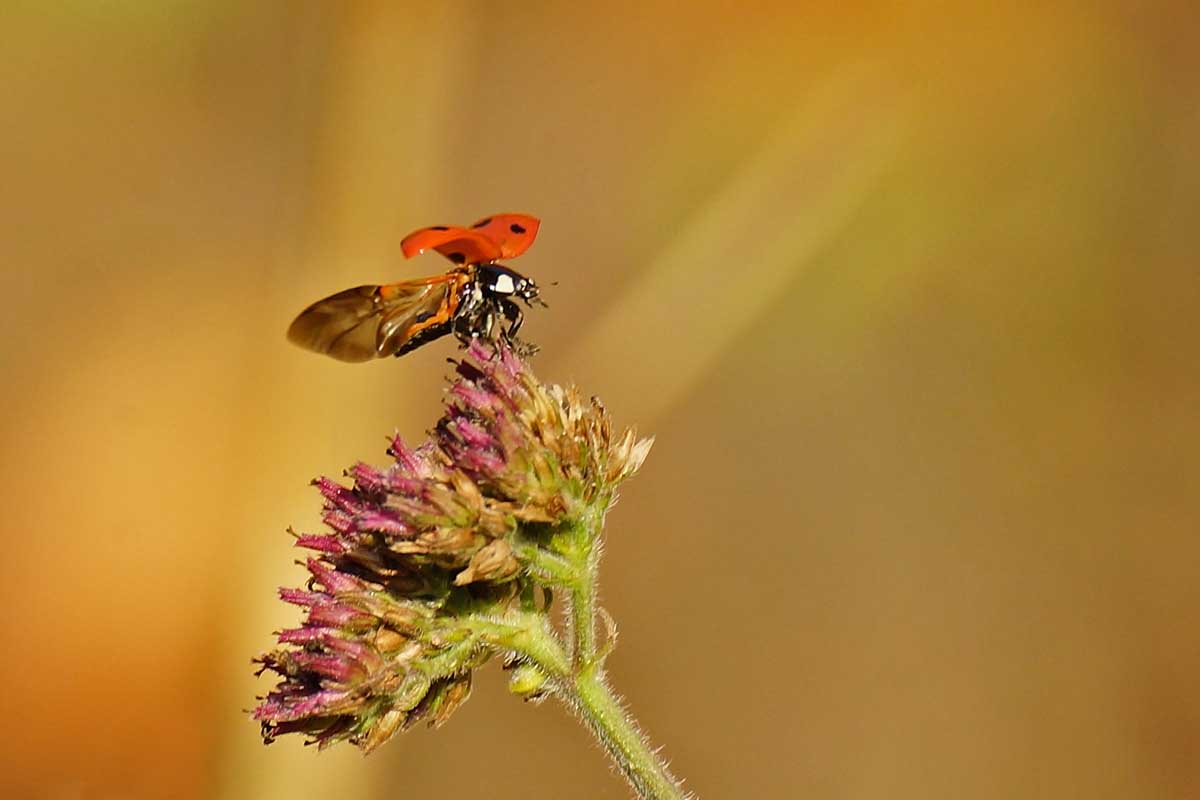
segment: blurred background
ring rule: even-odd
[[[347,746],[321,754],[286,739],[266,749],[243,711],[268,689],[248,661],[299,615],[274,590],[303,579],[285,527],[316,529],[320,500],[306,482],[362,459],[381,463],[392,430],[418,441],[437,418],[452,342],[437,342],[397,361],[350,366],[291,348],[282,332],[302,306],[339,288],[440,272],[437,257],[405,263],[397,244],[410,229],[515,210],[543,217],[540,240],[515,266],[551,286],[526,323],[540,376],[602,396],[617,420],[658,436],[654,452],[610,519],[602,594],[622,633],[610,673],[644,726],[700,798],[1179,798],[1200,796],[1200,415],[1200,147],[1200,28],[1191,4],[748,3],[240,2],[229,0],[6,2],[0,95],[0,291],[0,499],[3,509],[0,795],[13,798],[372,798],[476,796],[627,797],[589,737],[558,705],[521,705],[493,664],[446,728],[410,732],[367,760]]]

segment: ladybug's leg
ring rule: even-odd
[[[500,302],[501,309],[505,318],[509,321],[509,325],[507,329],[504,333],[505,338],[509,340],[515,339],[517,333],[522,325],[524,317],[523,313],[516,303],[508,299],[502,299]]]
[[[469,344],[472,339],[478,336],[478,323],[480,308],[485,301],[478,292],[468,289],[455,312],[451,326],[455,335],[463,345]]]
[[[478,324],[473,332],[473,336],[477,337],[481,336],[489,340],[493,340],[494,336],[493,331],[495,327],[495,307],[493,303],[487,303],[483,311]]]
[[[456,315],[452,327],[452,331],[461,344],[465,346],[470,342],[473,337],[473,326],[468,315],[460,314]]]
[[[502,313],[509,323],[507,329],[502,332],[502,337],[512,348],[517,355],[523,357],[529,357],[537,353],[539,349],[537,345],[517,339],[516,335],[522,325],[524,316],[522,310],[512,301],[504,298],[500,303]]]

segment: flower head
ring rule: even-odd
[[[395,437],[389,450],[393,462],[381,469],[361,463],[349,468],[350,486],[325,478],[313,482],[324,497],[325,533],[298,535],[296,544],[315,553],[306,561],[310,577],[306,589],[282,589],[281,598],[306,610],[301,626],[278,633],[279,646],[258,658],[263,670],[277,673],[279,682],[254,712],[267,742],[284,733],[303,732],[321,746],[345,739],[368,751],[421,719],[439,725],[469,695],[472,671],[505,646],[493,623],[517,604],[528,602],[532,587],[549,583],[529,562],[551,544],[524,536],[524,527],[568,524],[590,510],[603,512],[614,499],[617,485],[638,469],[652,444],[627,430],[614,438],[609,417],[597,399],[584,404],[576,389],[540,384],[524,361],[503,345],[494,350],[476,342],[457,366],[458,377],[449,390],[446,410],[430,441],[414,449]]]
[[[610,419],[597,397],[584,404],[577,389],[541,384],[523,361],[506,348],[490,359],[484,346],[476,342],[468,352],[472,359],[458,363],[459,380],[450,388],[448,409],[435,430],[438,446],[497,503],[520,520],[550,522],[579,515],[583,508],[612,495],[616,486],[638,469],[648,453],[653,440],[637,440],[634,430],[627,430],[614,442]]]

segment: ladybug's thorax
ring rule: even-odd
[[[532,284],[530,280],[513,270],[501,264],[495,262],[479,265],[477,273],[477,280],[486,294],[505,297],[515,296],[524,296]]]

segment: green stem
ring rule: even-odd
[[[518,652],[546,673],[558,695],[581,717],[643,800],[684,800],[687,796],[659,756],[651,747],[606,682],[603,669],[594,661],[584,664],[572,662],[543,614],[518,612],[506,616],[503,623],[493,620],[478,620],[475,626],[495,642]],[[595,619],[589,619],[590,626],[594,631]],[[577,633],[576,642],[585,638]]]
[[[603,523],[603,512],[592,511],[584,516],[573,528],[567,557],[573,567],[574,579],[570,585],[569,620],[568,637],[572,661],[577,672],[596,666],[597,571],[599,556],[599,540]]]
[[[541,612],[520,612],[506,616],[504,623],[489,632],[506,647],[518,652],[547,675],[555,693],[584,721],[643,800],[685,800],[687,796],[605,681],[602,655],[597,648],[597,576],[603,511],[593,511],[562,533],[552,558],[538,547],[528,554],[539,572],[556,573],[569,596],[568,626],[564,633],[565,645]],[[601,509],[607,507],[607,499],[596,506]]]
[[[604,655],[598,656],[596,635],[598,607],[596,603],[600,537],[604,516],[603,511],[593,511],[582,520],[578,529],[578,549],[574,552],[578,579],[571,589],[570,618],[571,647],[574,672],[571,682],[561,688],[563,696],[585,722],[643,800],[683,800],[686,796],[660,756],[652,749],[646,739],[606,682],[603,667]],[[607,507],[607,499],[599,507]]]
[[[541,583],[552,585],[568,585],[577,579],[573,562],[542,547],[536,541],[532,541],[518,533],[511,542],[514,553],[518,559],[527,564],[531,574]]]
[[[632,719],[625,711],[605,680],[603,670],[589,667],[576,675],[565,699],[588,725],[627,779],[644,800],[684,800],[687,796],[660,757],[650,746]]]
[[[513,611],[500,618],[477,617],[472,620],[472,627],[479,632],[488,643],[499,648],[517,652],[559,683],[569,680],[571,671],[569,658],[555,634],[549,621],[543,612]]]
[[[593,666],[596,659],[596,588],[594,572],[588,569],[586,576],[571,590],[570,611],[570,622],[573,662],[578,670]]]

